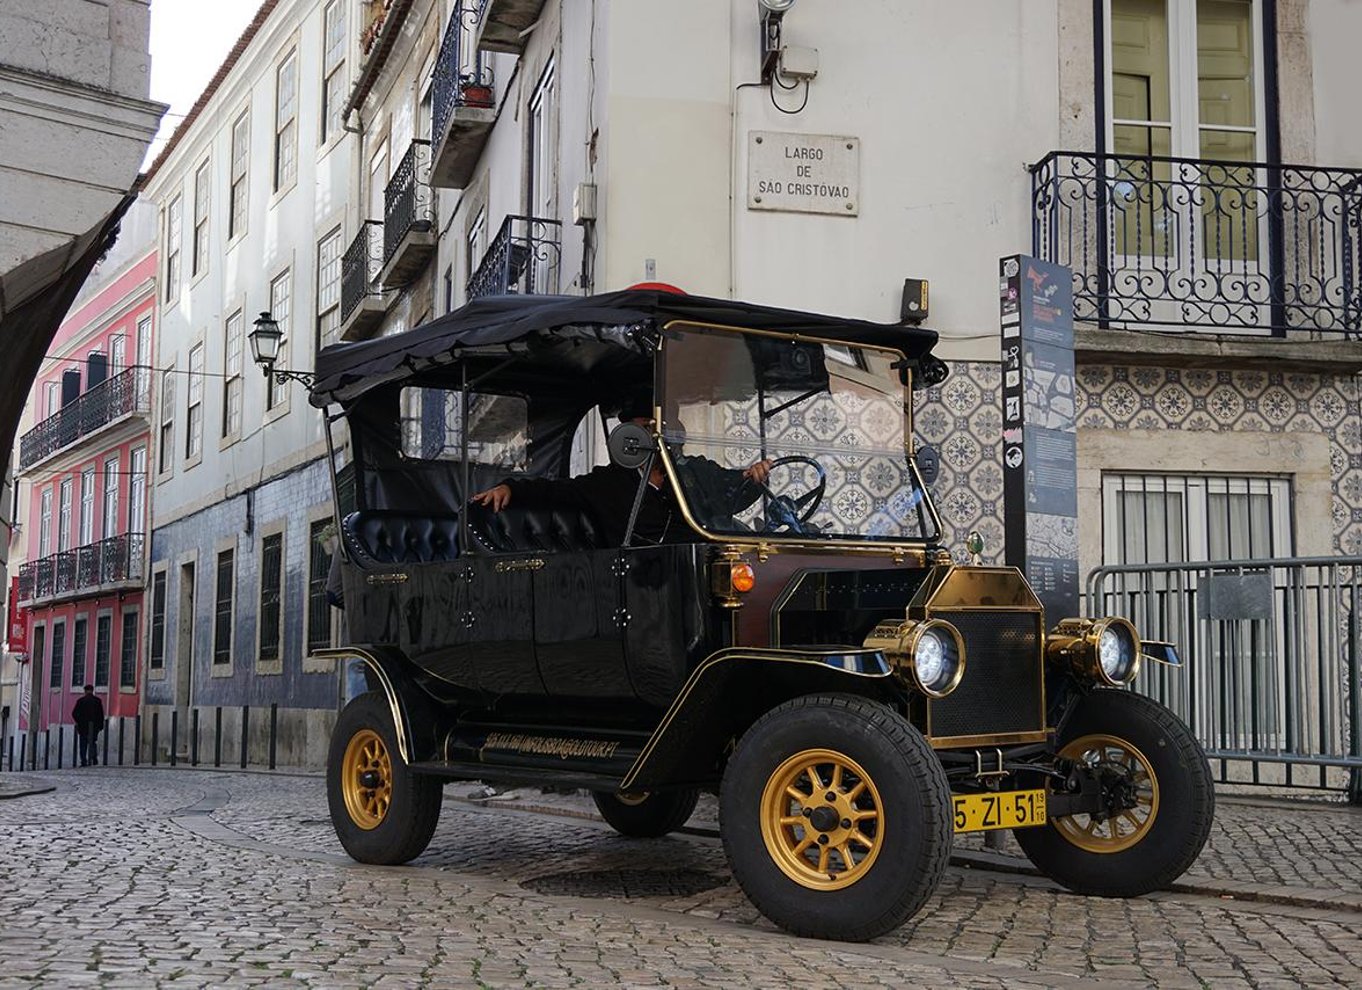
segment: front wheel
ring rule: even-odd
[[[438,778],[413,773],[400,756],[391,712],[383,696],[371,691],[352,700],[342,712],[333,731],[327,765],[327,791],[330,816],[340,842],[350,856],[362,864],[393,865],[409,862],[426,848],[438,822],[443,789]]]
[[[945,774],[927,742],[913,726],[889,707],[857,696],[820,695],[797,698],[769,711],[742,736],[725,771],[720,794],[721,835],[734,876],[753,904],[775,924],[797,935],[852,941],[869,940],[896,928],[921,908],[938,886],[949,858],[952,838],[951,801]]]
[[[1102,689],[1084,696],[1062,730],[1059,756],[1078,764],[1079,772],[1098,776],[1106,810],[1099,815],[1079,814],[1052,818],[1046,826],[1015,830],[1015,837],[1028,858],[1042,873],[1075,892],[1099,896],[1134,897],[1169,886],[1194,862],[1208,838],[1214,814],[1214,786],[1205,754],[1186,726],[1164,706],[1132,692]]]
[[[602,817],[620,834],[632,838],[651,838],[663,836],[683,826],[693,813],[698,801],[698,791],[693,789],[657,793],[623,794],[594,793],[593,798]]]

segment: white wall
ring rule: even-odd
[[[1316,163],[1324,166],[1362,168],[1362,111],[1358,104],[1358,96],[1362,91],[1362,61],[1358,55],[1358,45],[1362,40],[1362,3],[1357,0],[1311,0],[1308,22],[1312,54],[1315,115]]]
[[[357,213],[351,192],[354,174],[354,136],[347,134],[320,147],[322,0],[283,0],[178,147],[149,183],[146,194],[162,211],[161,271],[164,278],[167,252],[164,212],[176,191],[183,195],[182,282],[178,302],[167,306],[164,284],[160,285],[156,367],[187,370],[189,350],[198,339],[206,342],[202,463],[186,468],[184,458],[188,380],[180,373],[175,382],[175,466],[172,475],[158,477],[153,500],[153,525],[158,527],[228,497],[324,452],[322,422],[300,386],[291,385],[287,412],[265,416],[265,378],[250,359],[249,344],[244,347],[244,390],[241,440],[220,446],[226,318],[240,307],[248,334],[258,313],[269,308],[269,281],[286,267],[292,270],[292,322],[279,366],[306,370],[314,367],[318,239],[340,223],[346,247],[355,234]],[[296,43],[299,54],[298,174],[295,186],[273,193],[275,68],[286,51]],[[246,233],[229,244],[226,239],[231,128],[242,108],[250,105],[249,214]],[[206,155],[212,162],[211,246],[207,271],[196,279],[190,274],[193,239],[193,176]],[[357,63],[358,13],[352,5],[348,33],[352,46],[346,69],[353,80]],[[158,435],[160,394],[157,390],[152,436]]]

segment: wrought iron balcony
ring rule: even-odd
[[[481,0],[482,7],[479,19],[477,41],[479,50],[484,51],[520,54],[524,49],[527,38],[526,32],[539,18],[546,0]]]
[[[507,216],[477,270],[467,284],[468,300],[484,296],[515,294],[556,294],[559,290],[559,275],[561,264],[561,221],[525,216]]]
[[[491,71],[485,56],[475,50],[473,37],[481,9],[480,0],[459,0],[448,22],[434,68],[431,145],[433,150],[430,184],[437,187],[463,188],[470,178],[495,121],[495,93]]]
[[[360,339],[367,336],[381,321],[386,310],[383,303],[378,278],[383,262],[382,221],[364,220],[342,259],[341,286],[341,338],[347,340]]]
[[[18,585],[18,599],[20,603],[76,597],[121,588],[141,586],[144,576],[143,552],[144,534],[136,533],[115,536],[25,563],[19,568]]]
[[[424,268],[435,249],[433,193],[429,184],[430,164],[430,144],[427,140],[414,140],[398,165],[385,190],[384,247],[383,267],[380,280],[384,289],[396,288],[407,284]]]
[[[1073,268],[1075,316],[1105,326],[1146,325],[1164,328],[1200,328],[1224,333],[1310,331],[1355,334],[1362,330],[1362,170],[1194,159],[1054,152],[1032,167],[1033,254]]]
[[[150,369],[133,366],[92,387],[57,412],[43,420],[21,438],[19,464],[20,470],[26,470],[95,433],[117,420],[132,414],[145,414],[149,412]]]

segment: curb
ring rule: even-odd
[[[43,786],[37,786],[15,790],[4,789],[0,789],[0,800],[8,800],[54,792],[57,788],[56,785],[47,785]]]

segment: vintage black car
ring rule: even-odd
[[[343,847],[362,863],[401,864],[423,852],[436,826],[445,781],[468,780],[589,789],[607,822],[626,836],[658,837],[685,824],[702,790],[718,792],[723,844],[734,875],[754,904],[776,924],[802,935],[862,941],[901,925],[932,895],[948,862],[954,833],[1010,827],[1036,867],[1074,891],[1128,897],[1168,885],[1194,861],[1209,834],[1213,786],[1200,746],[1170,711],[1126,689],[1144,660],[1177,662],[1170,646],[1144,643],[1124,618],[1048,620],[1017,569],[955,563],[912,455],[911,388],[942,378],[931,331],[637,289],[589,298],[487,298],[404,334],[325,349],[319,357],[312,402],[348,424],[348,452],[336,483],[348,645],[329,655],[363,660],[370,690],[344,707],[333,734],[327,778],[331,816]]]

